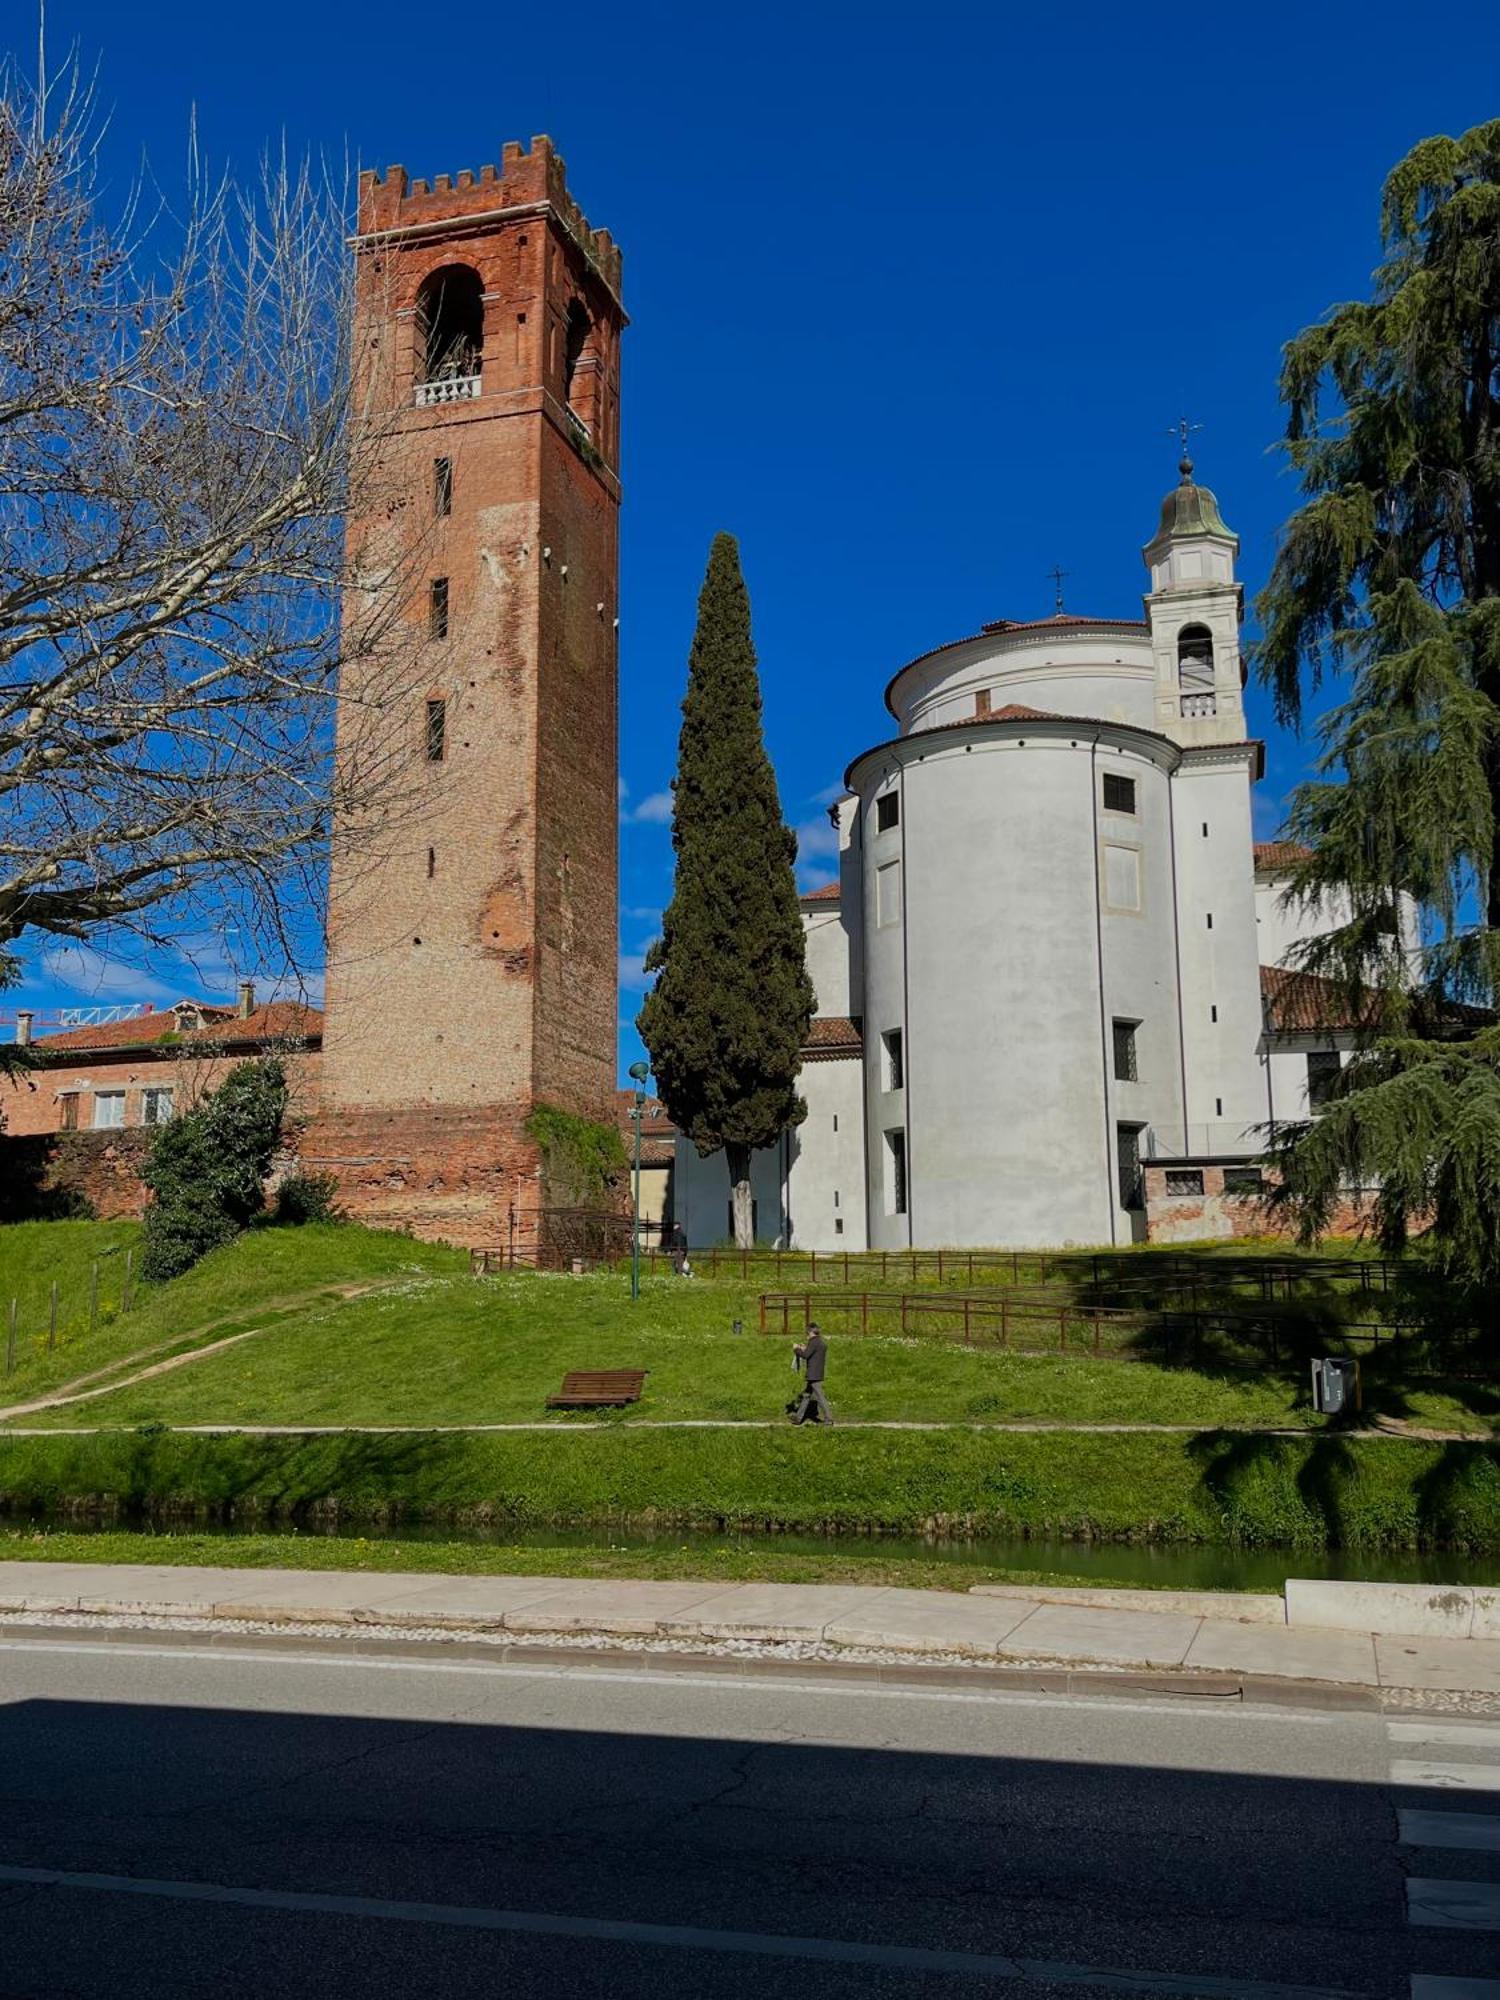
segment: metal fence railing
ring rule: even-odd
[[[1044,1285],[1064,1281],[1095,1288],[1160,1287],[1168,1281],[1190,1288],[1233,1287],[1263,1298],[1290,1297],[1311,1283],[1368,1292],[1386,1292],[1414,1273],[1397,1260],[1380,1257],[1289,1257],[1179,1253],[1166,1251],[1050,1252],[964,1250],[806,1251],[719,1246],[689,1251],[691,1268],[698,1276],[781,1279],[790,1276],[811,1284],[857,1285],[860,1279],[879,1280],[882,1289],[893,1280],[974,1286],[979,1284]],[[643,1246],[642,1270],[650,1276],[673,1270],[671,1254]],[[629,1221],[622,1220],[625,1241],[619,1255],[629,1255]]]
[[[790,1336],[803,1332],[815,1318],[825,1329],[846,1334],[919,1336],[1022,1353],[1091,1354],[1106,1358],[1279,1365],[1315,1351],[1373,1352],[1401,1343],[1430,1350],[1436,1358],[1470,1356],[1478,1338],[1472,1330],[1451,1328],[1438,1337],[1411,1326],[1371,1319],[1298,1323],[1277,1312],[1216,1308],[1107,1306],[1007,1292],[887,1292],[810,1288],[762,1293],[759,1302],[759,1331]]]

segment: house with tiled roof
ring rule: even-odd
[[[808,1112],[753,1168],[758,1236],[818,1249],[1113,1244],[1259,1228],[1266,1123],[1314,1115],[1363,1028],[1328,986],[1297,970],[1297,946],[1346,922],[1348,899],[1326,895],[1317,908],[1289,893],[1305,853],[1291,841],[1256,842],[1253,801],[1265,754],[1246,726],[1237,539],[1186,458],[1143,553],[1149,580],[1141,618],[1056,610],[1040,618],[998,618],[906,662],[885,687],[896,732],[853,758],[831,817],[838,831],[838,879],[810,886],[800,900],[817,1005],[798,1083]],[[676,1197],[695,1243],[727,1234],[727,1179],[721,1157],[701,1162],[677,1142]]]
[[[306,1116],[318,1101],[323,1017],[319,1008],[293,1000],[257,1002],[253,982],[246,980],[232,1003],[187,996],[165,1007],[150,1006],[50,1032],[24,1005],[14,1013],[14,1039],[31,1050],[32,1066],[0,1081],[0,1129],[8,1139],[44,1147],[67,1135],[67,1182],[104,1216],[138,1211],[145,1197],[137,1172],[152,1130],[209,1094],[237,1062],[275,1052],[287,1070],[292,1120]]]

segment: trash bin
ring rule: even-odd
[[[1333,1415],[1361,1408],[1360,1364],[1357,1359],[1325,1357],[1313,1359],[1311,1366],[1313,1407],[1317,1412]]]

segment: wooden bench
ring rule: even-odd
[[[574,1371],[566,1375],[560,1392],[548,1397],[545,1407],[563,1409],[617,1407],[638,1401],[642,1394],[647,1370],[618,1370],[614,1371]]]

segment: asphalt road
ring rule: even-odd
[[[411,1651],[392,1661],[341,1651],[182,1651],[139,1638],[115,1646],[0,1629],[0,1994],[3,2000],[265,1995],[576,1996],[856,1996],[866,2000],[1125,1992],[1286,2000],[1291,1993],[1459,1998],[1485,1988],[1412,1984],[1412,1974],[1500,1976],[1492,1902],[1500,1897],[1500,1723],[1390,1722],[1376,1715],[1220,1704],[1138,1694],[1090,1699],[646,1670],[626,1677],[595,1662],[535,1671]],[[1411,1922],[1406,1878],[1424,1878],[1426,1906],[1456,1897],[1461,1927]]]

